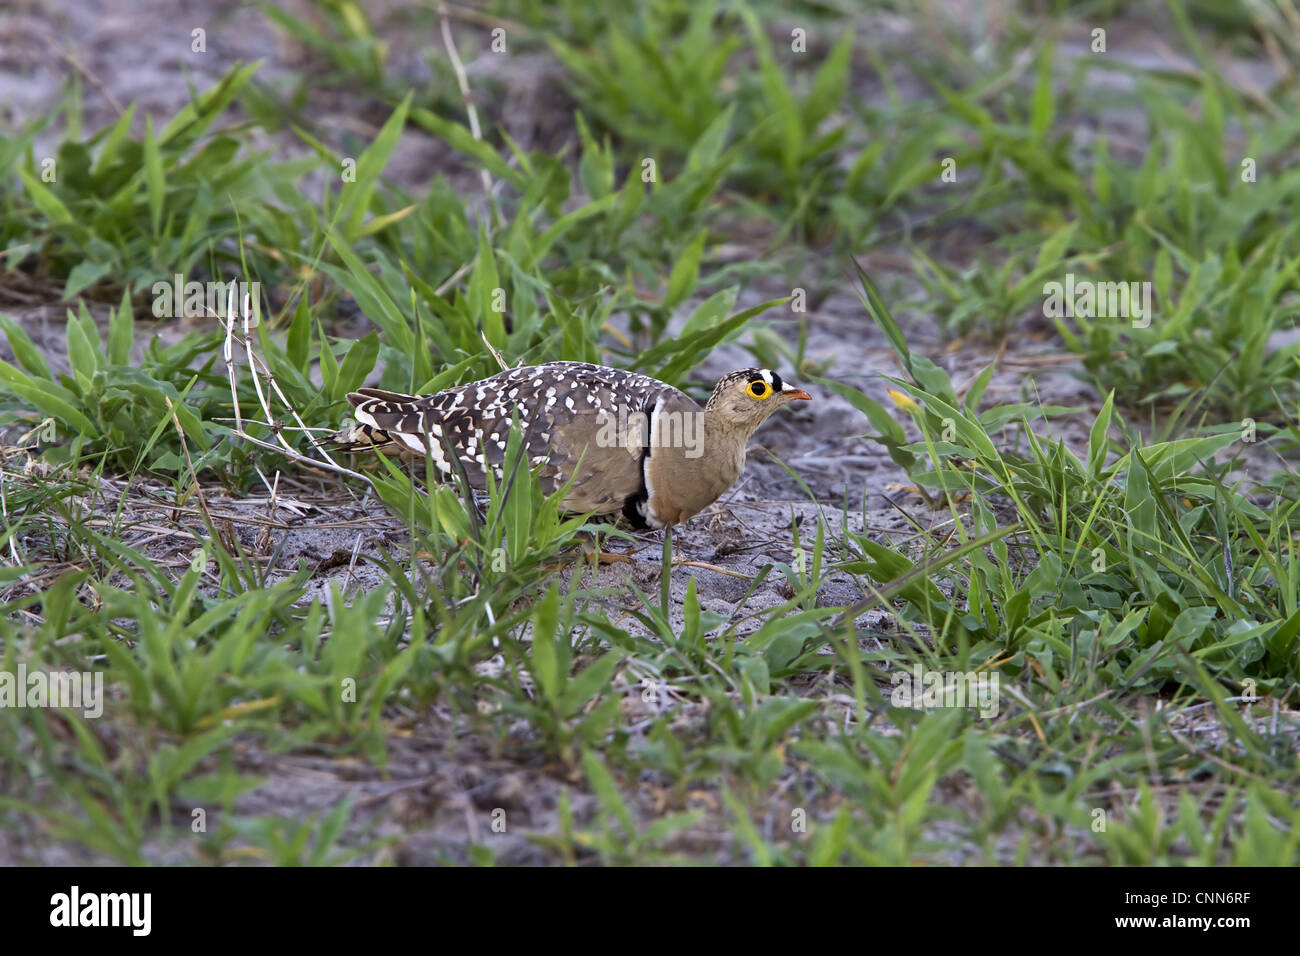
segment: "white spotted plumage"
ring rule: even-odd
[[[340,431],[335,440],[352,451],[390,451],[430,461],[443,476],[452,476],[460,465],[473,487],[483,488],[488,474],[501,477],[512,419],[518,417],[525,461],[539,473],[545,491],[568,487],[563,505],[570,511],[606,514],[621,510],[636,526],[665,527],[688,519],[733,484],[743,466],[745,441],[767,416],[790,400],[810,398],[804,391],[783,385],[778,375],[766,369],[741,369],[721,379],[704,408],[672,386],[644,374],[584,363],[557,362],[506,370],[488,378],[426,396],[413,396],[367,388],[349,395],[357,423]],[[683,456],[681,448],[660,448],[654,439],[667,415],[699,416],[707,444],[701,457]],[[623,433],[611,441],[604,431],[612,421],[624,429],[633,417],[642,416],[651,428],[630,441]],[[778,401],[761,401],[754,391],[760,381],[766,386],[762,399],[780,395]]]

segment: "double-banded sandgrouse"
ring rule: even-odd
[[[454,472],[443,443],[457,455],[473,488],[483,489],[488,468],[501,477],[512,416],[518,415],[525,453],[547,492],[569,485],[561,504],[569,512],[603,514],[622,512],[635,528],[663,528],[691,519],[733,485],[743,470],[748,438],[773,412],[794,400],[811,400],[809,393],[784,383],[778,374],[766,369],[744,368],[722,377],[703,409],[681,390],[643,374],[585,363],[555,362],[506,370],[482,380],[420,397],[367,388],[348,394],[357,422],[340,430],[334,440],[347,451],[380,451],[423,460],[427,456],[446,477]]]

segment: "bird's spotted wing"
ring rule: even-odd
[[[349,395],[358,423],[341,431],[335,439],[350,450],[378,450],[423,459],[427,450],[435,466],[446,476],[454,471],[444,448],[444,441],[454,450],[474,487],[485,487],[487,469],[501,475],[512,416],[518,416],[529,466],[538,469],[545,490],[551,491],[573,480],[564,505],[572,511],[616,511],[641,488],[641,448],[628,449],[622,429],[664,395],[681,396],[675,389],[645,375],[580,363],[564,362],[507,370],[489,378],[428,396],[410,396],[367,388]]]

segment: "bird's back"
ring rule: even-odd
[[[698,408],[692,400],[676,389],[643,374],[585,363],[558,362],[507,370],[485,379],[427,396],[412,396],[366,388],[349,395],[358,423],[342,430],[335,440],[348,451],[381,451],[424,460],[427,451],[434,465],[447,477],[455,471],[444,450],[444,440],[453,448],[474,488],[484,488],[488,468],[501,475],[512,417],[517,414],[529,466],[540,470],[543,487],[548,493],[573,479],[564,505],[572,511],[606,513],[618,510],[642,486],[641,464],[644,442],[638,419],[661,401]]]

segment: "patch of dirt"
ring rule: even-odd
[[[364,859],[404,863],[467,862],[470,843],[490,846],[499,862],[525,864],[555,860],[525,834],[558,832],[558,793],[568,789],[579,826],[591,818],[596,806],[570,768],[518,758],[507,745],[489,744],[448,711],[407,712],[399,706],[386,715],[388,763],[384,772],[357,758],[300,752],[267,754],[248,742],[236,747],[235,765],[267,782],[235,803],[237,815],[273,814],[292,819],[326,812],[345,796],[356,800],[347,843],[380,842]],[[926,529],[952,519],[927,508],[880,446],[864,437],[871,427],[849,403],[782,369],[817,400],[771,421],[755,436],[744,477],[734,489],[673,537],[681,565],[672,572],[673,623],[682,623],[681,601],[692,577],[703,608],[736,618],[786,602],[783,579],[775,573],[746,598],[750,580],[766,565],[791,562],[795,526],[807,543],[820,519],[835,536],[844,522],[854,532],[906,544],[914,523]],[[200,0],[180,15],[168,0],[86,0],[65,4],[18,0],[0,13],[0,105],[11,129],[56,109],[70,76],[79,76],[85,102],[84,127],[92,131],[117,118],[126,103],[141,101],[136,123],[169,119],[187,101],[187,86],[208,87],[238,60],[266,59],[257,81],[290,85],[314,55],[269,27],[256,8],[243,3]],[[305,480],[284,482],[274,515],[265,496],[233,500],[209,488],[206,505],[245,549],[270,564],[272,581],[291,572],[301,560],[318,569],[306,599],[324,596],[333,582],[351,591],[377,585],[379,547],[404,544],[402,526],[372,499]],[[933,321],[919,315],[905,329],[914,348],[943,366],[960,389],[991,361],[998,363],[985,403],[1025,400],[1078,407],[1081,412],[1053,428],[1077,454],[1086,451],[1089,427],[1101,401],[1078,377],[1080,365],[1049,338],[1018,337],[1002,351],[974,342],[946,345]],[[890,405],[880,374],[899,374],[892,353],[857,299],[842,263],[816,263],[796,282],[823,296],[808,313],[807,359],[832,363],[826,374]],[[527,149],[560,147],[571,120],[549,56],[493,57],[481,41],[466,65],[485,112]],[[181,572],[207,533],[195,505],[183,510],[141,499],[146,488],[109,485],[104,495],[129,494],[124,543]],[[650,533],[637,546],[609,544],[632,561],[573,571],[570,581],[608,594],[600,599],[624,628],[638,623],[621,611],[639,606],[628,582],[654,594],[660,577],[661,536]],[[646,781],[626,783],[639,812],[647,817],[678,809],[701,809],[707,820],[680,838],[681,849],[727,862],[744,858],[728,839],[716,795],[705,789],[680,794]],[[438,172],[479,196],[477,176],[441,142],[409,125],[385,174],[417,192]],[[389,111],[360,92],[308,89],[305,110],[336,146],[369,140]],[[366,3],[367,12],[388,44],[395,75],[416,86],[430,79],[429,57],[443,57],[440,37],[403,29],[400,2]],[[20,289],[4,303],[58,367],[64,365],[63,303]],[[0,829],[0,861],[79,862],[66,849]],[[699,373],[704,381],[755,362],[740,346],[725,346],[708,357]],[[831,573],[816,596],[819,605],[843,605],[863,597],[849,576]],[[911,271],[904,258],[888,250],[862,250],[867,267],[894,276]],[[191,807],[175,805],[180,844],[151,846],[150,857],[167,861],[185,847]],[[790,294],[790,284],[771,278],[751,284],[741,305]],[[974,228],[955,238],[946,255],[958,261],[987,238]],[[282,160],[306,149],[288,128],[266,145]],[[702,704],[676,700],[684,735],[707,718]],[[889,44],[920,43],[908,22],[888,17]],[[829,679],[814,690],[841,710],[853,702]],[[36,138],[36,155],[52,152],[60,131],[54,123]],[[863,78],[863,102],[879,101],[884,92],[874,79]],[[858,622],[865,629],[880,628],[888,615],[873,611]],[[193,29],[206,29],[207,53],[192,51]],[[765,253],[741,242],[736,255],[758,261]],[[774,799],[768,835],[788,808]],[[829,817],[839,798],[831,795],[815,810]],[[806,484],[817,504],[772,456],[776,456]],[[310,20],[311,3],[285,4]],[[485,27],[455,24],[460,39]],[[798,330],[793,315],[775,324],[784,331]],[[496,810],[504,811],[505,832],[495,831]],[[186,327],[171,323],[164,331],[179,338]]]

